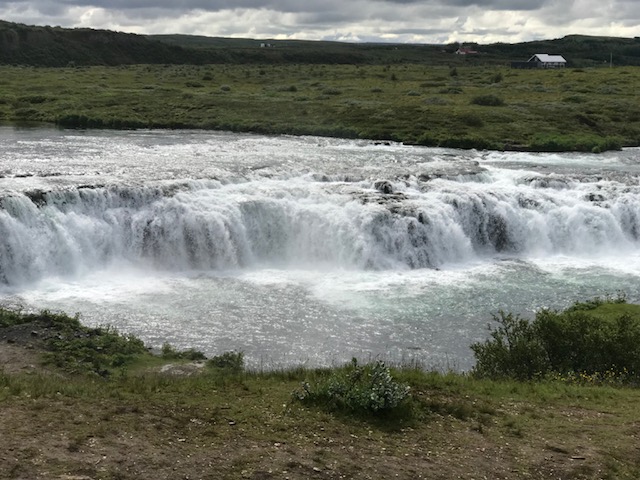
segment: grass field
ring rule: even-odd
[[[542,151],[601,151],[640,144],[640,97],[640,67],[549,70],[516,70],[500,67],[431,67],[423,65],[364,66],[348,65],[277,65],[139,66],[64,68],[0,67],[0,123],[51,122],[67,128],[185,128],[216,129],[274,134],[303,134],[399,141],[415,144],[466,148],[527,149]]]
[[[316,370],[302,368],[285,371],[253,372],[237,369],[238,355],[220,356],[198,369],[183,355],[166,346],[160,356],[149,355],[137,340],[109,330],[83,328],[77,319],[45,312],[28,318],[0,309],[0,431],[3,447],[0,453],[0,479],[211,479],[341,479],[454,479],[636,479],[640,477],[638,404],[640,389],[592,377],[557,377],[526,382],[480,379],[470,374],[427,372],[413,368],[390,369],[392,381],[409,387],[409,395],[400,407],[387,411],[349,410],[328,404],[298,400],[302,383],[308,383],[311,389],[348,371],[351,367]],[[606,303],[589,309],[602,320],[624,314],[638,320],[640,305]]]

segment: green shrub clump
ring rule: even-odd
[[[234,373],[241,373],[244,369],[244,353],[242,352],[229,351],[213,357],[207,361],[207,366],[209,367]]]
[[[621,150],[622,146],[620,138],[607,136],[605,137],[593,134],[568,135],[554,134],[536,134],[530,142],[530,148],[535,151],[557,152],[564,151],[577,151],[597,153],[610,150]]]
[[[473,97],[470,102],[472,104],[484,106],[503,106],[505,103],[503,99],[491,94],[486,95],[482,95]]]
[[[382,362],[378,360],[375,364],[359,365],[355,357],[350,364],[343,368],[335,370],[329,377],[321,380],[313,387],[307,382],[303,383],[302,389],[294,392],[294,397],[302,402],[327,406],[330,410],[345,411],[353,413],[363,413],[367,414],[389,412],[401,406],[409,396],[410,388],[406,385],[396,382],[392,377],[389,368]]]
[[[172,345],[168,343],[163,343],[161,350],[161,354],[162,358],[170,360],[177,360],[181,359],[193,361],[197,361],[206,360],[206,356],[200,351],[191,348],[183,351],[179,351],[175,349]]]
[[[578,304],[564,311],[541,310],[532,322],[518,316],[501,312],[493,318],[499,323],[491,332],[489,340],[471,345],[477,362],[472,372],[477,376],[493,378],[513,378],[519,380],[529,380],[546,376],[604,378],[614,379],[624,383],[637,383],[640,378],[640,315],[633,316],[623,310],[617,313],[604,315],[600,313],[602,308],[610,308],[612,304],[624,302],[624,298],[597,300]]]

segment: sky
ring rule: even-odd
[[[454,42],[474,42],[485,44],[498,42],[515,43],[534,40],[559,38],[571,34],[635,37],[640,35],[640,0],[319,0],[33,0],[0,0],[0,19],[24,24],[59,26],[70,28],[83,27],[144,34],[182,34],[263,39],[289,39],[442,44]]]

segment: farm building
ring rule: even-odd
[[[512,62],[512,68],[562,68],[566,66],[567,62],[562,55],[539,54],[535,54],[526,62]]]
[[[455,54],[462,55],[475,55],[479,53],[479,52],[469,47],[461,47],[456,50]]]

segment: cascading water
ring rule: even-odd
[[[0,281],[6,284],[25,284],[49,275],[75,275],[120,261],[150,269],[187,270],[215,270],[265,266],[331,265],[338,268],[383,270],[390,269],[441,268],[445,265],[495,256],[596,255],[613,251],[624,252],[637,250],[640,221],[640,188],[608,182],[562,184],[562,188],[541,187],[541,179],[507,181],[495,170],[478,182],[440,179],[422,182],[414,178],[386,183],[389,193],[378,192],[367,180],[353,184],[271,179],[223,185],[218,182],[167,184],[161,187],[86,187],[56,191],[38,191],[4,197],[0,201]]]
[[[576,299],[623,289],[634,299],[633,286],[640,275],[640,193],[637,149],[600,156],[507,154],[446,151],[313,138],[272,138],[223,134],[146,132],[80,133],[0,130],[6,149],[0,167],[0,287],[5,303],[82,312],[87,323],[109,323],[158,344],[167,341],[213,353],[234,348],[244,350],[250,360],[289,364],[304,361],[321,364],[361,355],[401,358],[417,356],[428,362],[450,362],[465,369],[469,364],[468,344],[487,334],[480,328],[499,307],[527,313],[537,306],[563,306]]]

